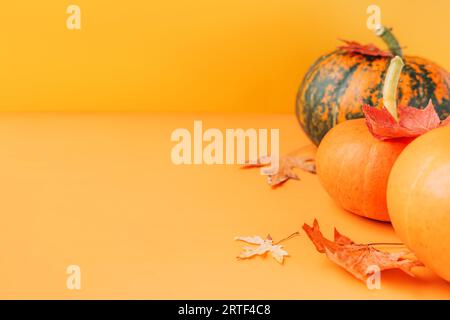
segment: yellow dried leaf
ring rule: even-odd
[[[243,251],[239,254],[238,259],[247,259],[253,257],[257,255],[264,255],[270,253],[275,260],[282,264],[285,256],[288,256],[288,252],[282,249],[284,247],[278,244],[274,244],[272,239],[269,235],[266,239],[264,239],[258,236],[251,237],[235,237],[235,240],[242,241],[246,242],[251,244],[258,245],[257,247],[248,247],[250,246],[243,247]]]

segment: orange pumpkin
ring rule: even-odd
[[[424,264],[448,281],[450,281],[450,139],[450,126],[433,130],[418,138],[409,145],[399,157],[393,168],[389,179],[387,193],[387,203],[394,228],[401,239],[418,257]]]
[[[407,139],[399,139],[387,141],[381,141],[373,137],[366,125],[364,119],[348,120],[339,124],[329,131],[325,136],[318,148],[316,159],[317,174],[322,184],[331,197],[345,209],[353,213],[376,220],[389,221],[386,199],[386,192],[389,174],[394,163],[398,156],[411,140]]]

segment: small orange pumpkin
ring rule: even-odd
[[[335,200],[345,209],[353,213],[376,220],[389,221],[386,199],[386,192],[389,175],[392,167],[398,156],[412,139],[398,139],[387,141],[381,141],[373,137],[369,131],[364,119],[357,119],[340,123],[327,133],[319,146],[316,157],[316,168],[319,179],[327,192]]]

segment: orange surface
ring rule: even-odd
[[[284,244],[291,255],[282,266],[269,257],[242,261],[234,259],[243,244],[232,240],[235,235],[270,235],[278,240],[299,229],[304,222],[310,223],[317,217],[325,234],[330,237],[333,225],[358,242],[398,241],[390,225],[371,221],[345,212],[335,205],[320,186],[316,176],[300,172],[302,182],[290,181],[281,188],[272,191],[257,170],[240,170],[235,166],[176,166],[171,163],[170,151],[174,143],[170,142],[171,131],[181,127],[192,128],[194,118],[202,120],[204,127],[231,128],[280,128],[282,153],[307,143],[293,115],[218,115],[196,114],[185,115],[140,113],[74,114],[43,113],[39,114],[1,114],[0,119],[0,158],[1,194],[0,209],[2,220],[0,227],[0,298],[256,298],[315,298],[410,299],[450,298],[450,286],[425,269],[418,270],[418,278],[411,278],[398,271],[384,272],[382,278],[382,290],[369,291],[363,284],[316,252],[304,233]],[[81,267],[81,291],[66,290],[66,267],[74,263]]]

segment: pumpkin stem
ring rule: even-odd
[[[383,100],[384,106],[387,110],[393,117],[398,122],[397,97],[397,89],[402,69],[404,65],[402,60],[399,56],[395,56],[391,61],[385,77],[383,89]]]
[[[398,41],[392,32],[392,29],[384,27],[385,26],[380,25],[376,26],[375,31],[376,35],[380,37],[385,43],[389,49],[389,51],[394,55],[392,56],[397,56],[401,57],[403,56],[403,52]]]

